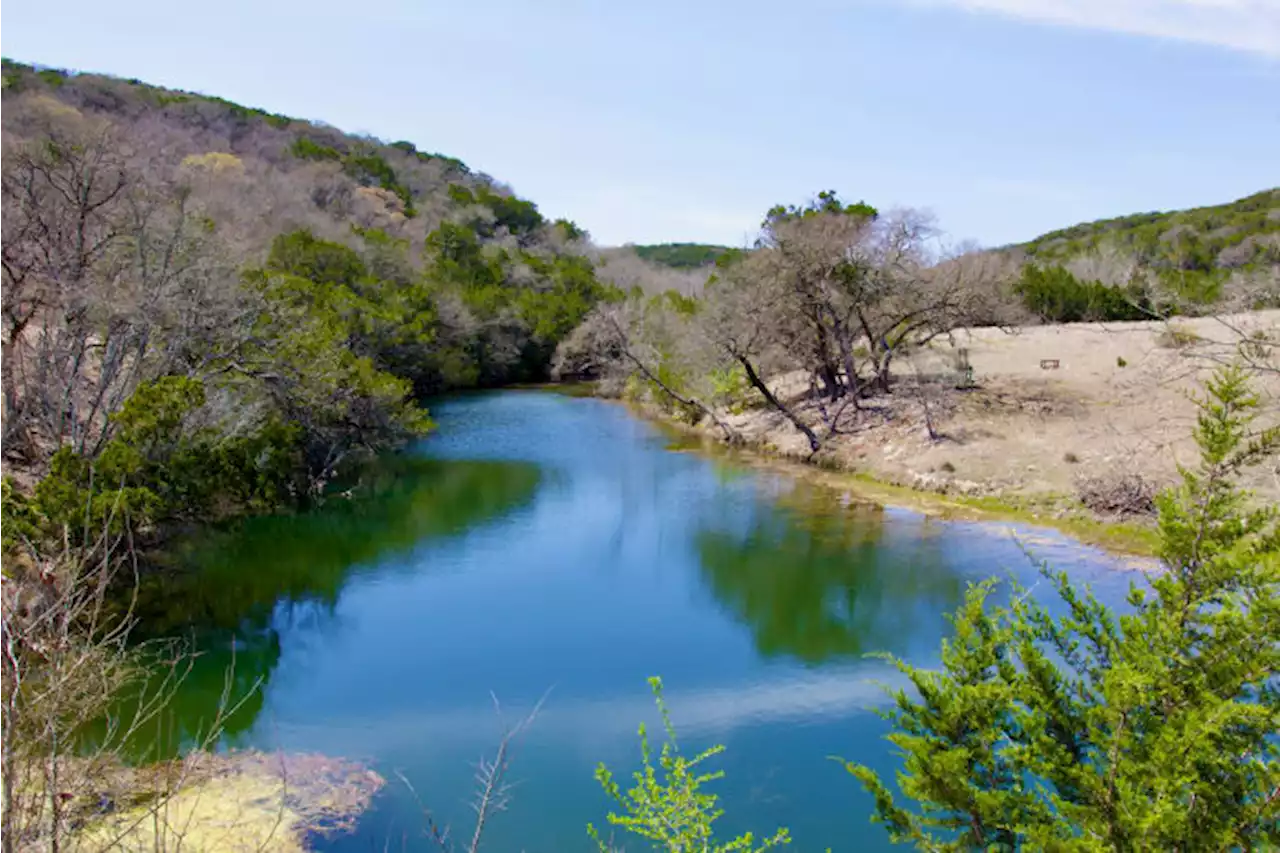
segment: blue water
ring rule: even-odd
[[[684,750],[721,743],[723,833],[790,827],[796,849],[877,850],[889,847],[881,828],[869,824],[870,800],[830,756],[844,756],[891,772],[895,762],[875,710],[884,706],[883,684],[899,683],[892,669],[867,653],[885,651],[929,663],[968,584],[996,574],[1035,583],[1035,569],[1008,527],[934,520],[909,511],[860,505],[847,495],[719,458],[669,449],[670,438],[616,404],[531,391],[511,391],[462,397],[431,409],[439,430],[410,452],[425,463],[393,478],[382,496],[366,506],[252,523],[222,543],[199,588],[171,598],[175,610],[207,612],[209,655],[177,706],[195,720],[217,693],[210,673],[230,660],[228,631],[236,633],[236,684],[262,686],[228,725],[227,744],[362,758],[389,780],[353,833],[318,842],[325,851],[428,850],[422,807],[469,839],[473,764],[495,748],[504,724],[516,722],[542,698],[541,711],[513,755],[511,805],[489,824],[485,850],[589,851],[585,823],[602,824],[609,805],[592,776],[601,760],[624,776],[638,764],[637,724],[656,722],[646,677],[660,674]],[[1134,576],[1103,554],[1045,531],[1021,531],[1033,551],[1118,603]]]

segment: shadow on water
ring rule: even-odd
[[[402,457],[379,463],[362,474],[358,498],[331,500],[314,512],[251,518],[228,530],[193,537],[170,552],[168,570],[146,578],[139,587],[135,611],[146,634],[138,639],[187,636],[197,652],[182,664],[183,677],[164,713],[135,738],[140,746],[126,750],[139,759],[166,756],[205,737],[216,720],[226,742],[250,731],[263,705],[265,688],[281,656],[281,635],[285,628],[324,621],[332,612],[343,586],[353,575],[439,537],[452,536],[530,502],[542,478],[537,464],[493,461],[450,461]],[[122,703],[115,716],[131,720],[139,703],[137,697]],[[161,664],[143,694],[155,694],[168,669]]]

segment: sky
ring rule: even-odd
[[[753,236],[765,211],[776,203],[801,203],[825,188],[884,209],[902,206],[930,209],[949,238],[1002,246],[1078,222],[1111,216],[1225,202],[1280,184],[1280,0],[578,0],[384,0],[368,3],[272,0],[187,4],[164,0],[6,0],[0,8],[0,52],[17,61],[112,74],[206,94],[458,157],[537,203],[545,215],[577,221],[601,244],[697,241],[742,245]]]

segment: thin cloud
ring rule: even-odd
[[[968,11],[991,13],[1037,22],[1119,32],[1205,44],[1280,58],[1280,0],[913,0],[918,4],[957,7]]]

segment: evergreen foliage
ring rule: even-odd
[[[664,243],[666,244],[635,245],[631,247],[635,253],[645,260],[658,265],[679,269],[694,269],[712,266],[726,253],[732,251],[728,247],[709,244],[687,243]]]
[[[1139,285],[1118,286],[1105,284],[1099,281],[1087,282],[1078,279],[1062,266],[1042,267],[1030,264],[1023,268],[1021,276],[1014,286],[1014,290],[1021,298],[1026,308],[1042,320],[1051,323],[1146,320],[1156,316],[1146,293]]]
[[[1280,449],[1280,430],[1249,431],[1258,403],[1238,369],[1227,369],[1208,384],[1195,435],[1201,452],[1198,468],[1182,470],[1182,483],[1159,498],[1162,572],[1130,590],[1130,611],[1116,615],[1063,574],[1045,569],[1043,574],[1067,608],[1059,618],[1018,588],[1009,607],[989,607],[994,581],[975,586],[953,621],[956,634],[944,644],[940,672],[896,662],[914,689],[895,691],[891,739],[905,760],[897,782],[907,806],[873,770],[850,761],[846,766],[875,797],[878,819],[895,840],[930,850],[1213,850],[1270,848],[1280,843],[1280,684],[1280,537],[1277,507],[1251,508],[1234,475]]]

